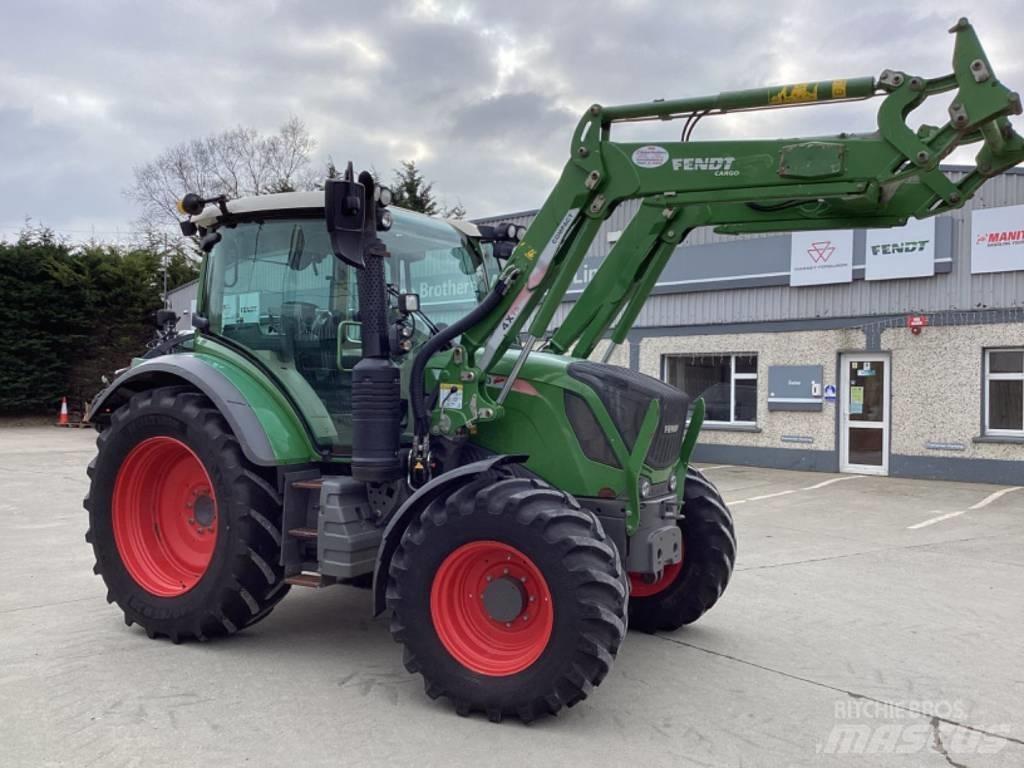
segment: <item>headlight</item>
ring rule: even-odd
[[[649,479],[645,477],[641,477],[640,482],[639,489],[639,493],[641,498],[646,498],[650,495],[652,488],[651,483]]]
[[[668,484],[668,489],[670,493],[675,493],[677,486],[677,478],[674,473],[669,477]]]

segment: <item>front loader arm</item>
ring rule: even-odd
[[[728,234],[863,227],[892,227],[962,206],[986,180],[1024,161],[1024,141],[1012,128],[1007,116],[1021,113],[1021,98],[998,81],[971,25],[964,18],[951,30],[956,36],[952,73],[932,80],[887,69],[879,77],[814,82],[725,93],[711,97],[607,107],[594,104],[582,118],[573,136],[570,161],[502,273],[510,287],[502,302],[461,338],[465,355],[452,356],[444,380],[480,381],[526,329],[520,365],[536,340],[543,337],[603,221],[625,200],[640,199],[640,208],[548,344],[551,350],[586,358],[611,328],[613,342],[621,343],[675,248],[693,227],[709,225]],[[877,115],[878,129],[871,133],[795,139],[687,142],[694,122],[708,115],[864,99],[883,96]],[[683,141],[650,144],[612,142],[612,126],[621,122],[686,118]],[[928,97],[955,90],[946,125],[908,128],[907,116]],[[939,170],[939,163],[958,147],[979,142],[975,169],[955,184]],[[473,413],[448,412],[450,427],[471,426],[473,421],[501,417],[501,395],[494,402],[482,386]],[[510,374],[504,394],[519,368]]]

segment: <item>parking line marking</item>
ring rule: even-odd
[[[774,498],[787,495],[792,494],[796,492],[796,490],[791,489],[764,495],[757,496],[746,499],[749,501],[756,501]]]
[[[929,526],[933,524],[965,514],[966,510],[962,510],[954,512],[937,515],[939,516],[930,518],[919,523],[911,525],[906,528],[909,530],[914,530]]]
[[[780,497],[804,491],[816,490],[838,482],[862,478],[864,476],[858,475],[845,475],[841,477],[832,478],[810,486],[796,489],[792,489],[736,500],[726,500],[726,504],[731,507],[749,502],[764,500]]]
[[[733,465],[712,465],[714,466],[701,467],[697,467],[702,471],[707,471],[716,469],[725,468],[732,466]]]
[[[994,492],[981,501],[968,508],[971,510],[975,510],[983,508],[1003,496],[1014,491],[1021,490],[1021,487],[1017,486],[1013,487],[1010,487]]]
[[[1003,496],[1007,494],[1024,488],[1020,486],[1015,486],[1002,489],[991,494],[967,509],[943,514],[930,518],[919,523],[908,526],[907,530],[916,530],[942,521],[960,516],[967,512],[982,509]]]
[[[847,475],[839,477],[832,478],[816,484],[799,489],[805,491],[819,489],[830,485],[836,483],[848,480],[862,479],[864,475]]]

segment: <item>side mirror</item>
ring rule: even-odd
[[[326,224],[334,253],[346,263],[360,269],[365,267],[364,250],[364,234],[367,214],[366,191],[363,184],[353,179],[350,165],[343,178],[327,179],[325,185],[325,214]]]
[[[392,216],[386,209],[393,197],[389,188],[376,185],[371,174],[362,171],[357,181],[350,161],[342,178],[328,178],[325,183],[325,219],[334,253],[346,263],[360,269],[365,267],[365,252],[367,248],[376,248],[378,252],[383,247],[377,239],[376,232],[389,230],[392,225]],[[382,252],[377,255],[387,255]]]
[[[160,309],[155,312],[154,317],[155,326],[161,328],[177,323],[179,318],[175,312],[169,309]]]

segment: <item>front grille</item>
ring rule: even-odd
[[[604,432],[598,423],[590,407],[582,397],[566,389],[565,394],[565,405],[567,416],[585,455],[591,460],[621,469],[620,465]]]
[[[689,397],[679,390],[654,378],[616,366],[580,360],[567,366],[569,375],[591,387],[598,395],[623,438],[628,450],[632,451],[651,400],[658,400],[660,408],[660,420],[646,458],[647,465],[659,469],[669,467],[677,460],[685,429],[685,418],[689,405]]]

